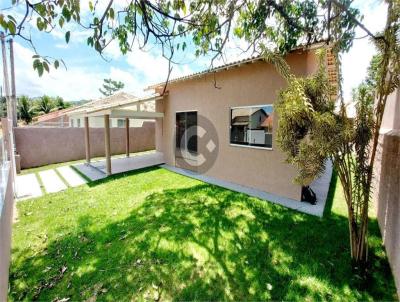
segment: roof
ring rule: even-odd
[[[267,128],[271,128],[273,125],[273,115],[269,115],[261,124],[260,127]]]
[[[183,81],[199,77],[212,73],[217,72],[235,67],[238,67],[245,64],[254,63],[258,61],[265,61],[264,56],[260,55],[252,56],[241,60],[237,60],[214,68],[210,68],[199,72],[194,73],[184,76],[169,80],[168,83],[169,84]],[[321,47],[327,44],[324,42],[320,42],[307,46],[301,46],[297,47],[289,52],[300,51],[306,51],[314,49]],[[164,86],[166,82],[161,82],[156,84],[148,86],[146,90],[154,89],[161,86]]]
[[[153,94],[145,96],[140,98],[130,94],[124,92],[120,92],[113,95],[96,100],[85,104],[68,113],[68,115],[84,115],[93,113],[105,110],[109,110],[119,108],[123,108],[130,109],[126,107],[139,105],[140,108],[136,108],[137,111],[146,111],[150,112],[154,111],[155,107],[154,102],[150,103],[149,102],[153,101],[161,95],[157,94]]]
[[[38,116],[37,119],[38,122],[42,122],[46,121],[59,117],[66,115],[66,113],[70,111],[75,110],[75,108],[68,108],[64,109],[55,111],[45,114]]]

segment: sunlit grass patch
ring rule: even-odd
[[[371,278],[363,285],[353,274],[350,264],[346,212],[339,185],[333,180],[327,210],[323,219],[290,210],[264,201],[207,184],[158,168],[153,168],[118,176],[36,199],[18,203],[19,221],[14,225],[11,276],[10,301],[47,300],[68,298],[72,301],[91,299],[111,301],[149,300],[299,300],[393,300],[395,290],[375,219],[371,219]]]

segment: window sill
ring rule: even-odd
[[[235,144],[230,143],[229,145],[235,147],[241,147],[246,148],[257,149],[264,150],[273,151],[273,148],[271,147],[263,147],[247,145]]]

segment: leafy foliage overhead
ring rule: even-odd
[[[221,54],[228,40],[235,36],[246,40],[253,51],[258,52],[260,44],[283,53],[300,44],[308,44],[325,39],[329,40],[332,34],[331,23],[340,16],[341,26],[346,29],[341,38],[342,49],[349,49],[354,35],[354,28],[359,22],[359,11],[351,6],[351,0],[261,0],[247,1],[225,0],[212,1],[206,0],[194,0],[189,2],[180,0],[162,0],[102,1],[100,6],[99,1],[60,0],[54,1],[49,0],[37,1],[24,0],[12,2],[15,6],[19,6],[26,11],[22,16],[5,11],[0,14],[0,27],[11,36],[18,36],[28,41],[34,47],[30,34],[32,27],[43,32],[50,32],[57,29],[64,32],[66,44],[74,38],[74,32],[83,31],[87,34],[87,44],[101,54],[112,41],[117,41],[121,52],[125,54],[136,46],[143,48],[148,44],[157,45],[161,50],[161,54],[172,62],[176,51],[186,51],[190,42],[194,48],[190,48],[197,56],[211,52],[215,53],[214,59]],[[57,69],[64,61],[37,54],[33,58],[33,66],[40,75],[49,71],[50,63]],[[343,9],[335,16],[331,9],[332,4],[339,5]]]

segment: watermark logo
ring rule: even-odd
[[[216,129],[209,119],[201,115],[197,114],[197,123],[187,128],[181,136],[179,146],[177,153],[182,159],[184,163],[183,167],[197,172],[203,174],[209,170],[214,164],[219,152],[219,141]]]

